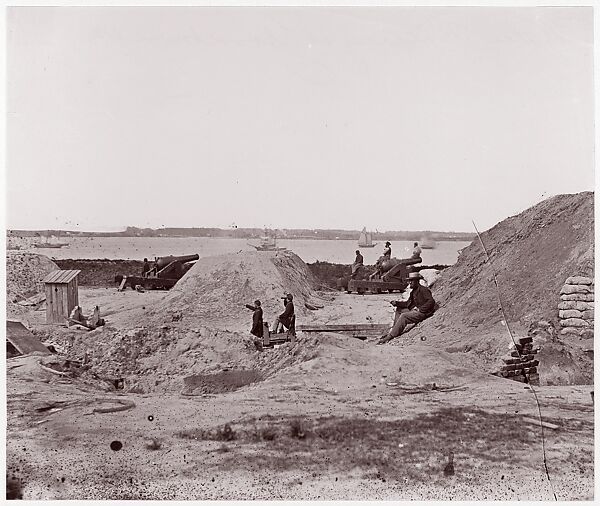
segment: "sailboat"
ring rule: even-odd
[[[419,242],[419,246],[423,249],[434,249],[436,246],[436,241],[435,241],[428,236],[423,236]]]
[[[373,243],[372,238],[372,233],[366,231],[366,227],[364,227],[360,234],[358,242],[358,246],[362,248],[370,248],[374,247],[378,243]]]

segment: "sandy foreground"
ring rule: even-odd
[[[436,346],[435,338],[406,339],[393,346],[375,346],[375,339],[364,341],[328,332],[315,336],[299,333],[296,344],[287,343],[277,350],[264,350],[262,354],[287,352],[291,358],[314,346],[315,356],[287,367],[266,379],[227,393],[189,396],[176,391],[143,394],[107,392],[94,383],[53,374],[38,365],[38,356],[17,357],[7,360],[7,476],[24,499],[322,499],[355,500],[371,499],[554,500],[593,499],[593,386],[535,386],[544,420],[559,427],[542,431],[538,425],[523,419],[539,415],[532,390],[522,383],[497,378]],[[351,323],[391,321],[390,294],[367,296],[340,293],[330,295],[326,307],[305,317],[301,323]],[[160,292],[117,292],[113,289],[80,288],[80,303],[85,307],[98,303],[116,328],[143,314],[146,305],[165,296]],[[136,403],[133,409],[106,413],[95,411],[126,400]],[[454,473],[444,473],[449,452],[454,452]],[[43,312],[35,312],[27,316],[34,325],[43,322]],[[549,480],[544,470],[542,441],[544,440]]]

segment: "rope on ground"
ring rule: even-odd
[[[487,250],[483,242],[480,234],[473,220],[472,222],[474,227],[491,269],[496,290],[496,293],[499,305],[506,327],[520,359],[522,357],[510,328],[504,309],[501,298],[501,294],[497,280],[495,270],[491,264],[491,259]],[[542,439],[543,462],[546,475],[555,500],[558,501],[556,494],[552,485],[547,465],[547,461],[545,445],[544,424],[542,417],[540,403],[536,392],[532,385],[530,384],[526,375],[524,375],[526,381],[534,396],[537,406]]]

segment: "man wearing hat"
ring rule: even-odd
[[[254,305],[246,304],[246,307],[254,311],[253,316],[253,322],[252,327],[250,332],[257,337],[262,338],[263,336],[263,312],[260,300],[255,300]]]
[[[295,335],[295,329],[292,328],[295,314],[295,310],[293,302],[293,298],[292,294],[288,293],[283,299],[285,308],[284,312],[277,317],[274,323],[273,328],[273,333],[277,334],[280,324],[284,327],[289,329],[290,332]]]
[[[420,284],[421,275],[417,272],[411,272],[408,276],[411,292],[409,298],[406,302],[402,301],[392,301],[389,303],[396,307],[396,312],[393,326],[388,333],[381,337],[377,344],[384,344],[401,334],[409,323],[418,323],[433,315],[435,308],[435,302],[429,288]]]
[[[388,261],[391,257],[391,244],[388,240],[385,244],[385,249],[384,247],[383,254],[384,260],[387,259]]]

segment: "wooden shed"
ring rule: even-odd
[[[77,277],[81,270],[58,270],[50,273],[44,278],[46,301],[46,323],[64,323],[75,306],[79,305],[78,300],[78,282]]]

